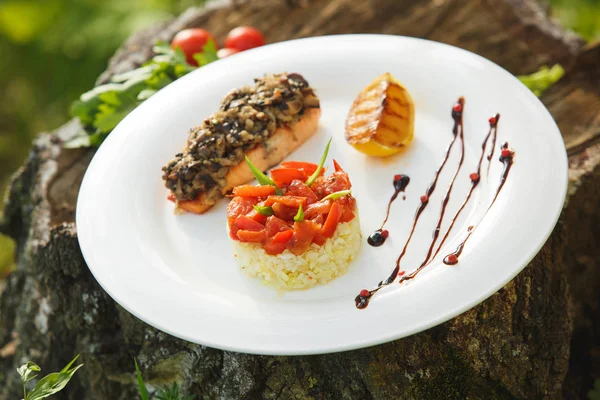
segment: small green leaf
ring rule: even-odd
[[[194,54],[193,57],[197,62],[199,67],[201,67],[210,63],[218,60],[217,51],[215,43],[212,39],[209,39],[202,49],[202,52]]]
[[[304,220],[304,214],[302,204],[300,204],[297,214],[294,217],[294,221],[299,222],[303,222]]]
[[[134,357],[134,362],[136,371],[138,386],[139,391],[141,398],[141,400],[149,400],[149,396],[146,388],[140,371],[137,362],[135,358]]]
[[[538,97],[546,90],[563,76],[565,71],[560,64],[557,64],[550,68],[543,66],[535,73],[528,75],[517,76],[518,79],[534,93]]]
[[[182,65],[188,67],[189,71],[196,69],[196,66],[193,66],[187,63],[187,58],[185,54],[181,48],[177,48],[173,50],[172,50],[170,54],[170,56],[172,59],[171,63],[175,65]]]
[[[312,185],[319,175],[322,169],[327,157],[330,146],[332,139],[331,137],[327,144],[320,161],[318,167],[315,171],[308,179],[305,184],[310,187]]]
[[[123,87],[121,83],[110,83],[98,86],[91,90],[82,94],[80,97],[80,101],[84,102],[93,101],[99,97],[103,93],[110,91],[121,91]]]
[[[246,155],[245,159],[248,166],[253,175],[259,183],[259,184],[264,185],[270,185],[275,187],[276,189],[276,194],[278,195],[282,195],[281,191],[272,180],[268,177],[261,171],[255,166],[253,165],[247,156]]]
[[[79,357],[80,355],[78,354],[60,371],[60,373],[64,373],[68,372],[71,367],[74,363]]]
[[[170,54],[172,51],[171,47],[166,43],[161,41],[157,41],[155,45],[154,47],[153,45],[153,52],[157,54]]]
[[[264,206],[254,205],[253,207],[256,211],[262,215],[266,216],[270,216],[275,215],[271,206]]]
[[[71,369],[68,369],[75,360],[70,363],[60,372],[56,373],[52,373],[39,380],[34,389],[29,392],[25,400],[39,400],[50,396],[58,392],[64,388],[77,370],[83,366],[83,363]]]
[[[97,107],[102,102],[96,97],[88,101],[76,100],[71,104],[70,113],[71,117],[78,117],[83,125],[89,125],[93,123],[94,118],[97,111]]]
[[[33,373],[41,371],[40,367],[36,364],[30,361],[27,362],[27,363],[19,367],[17,370],[21,378],[21,382],[25,383],[33,379],[38,375]]]
[[[149,64],[136,69],[112,76],[109,81],[116,83],[120,83],[128,81],[128,80],[137,78],[144,77],[143,79],[145,79],[152,74],[157,67],[155,64]]]
[[[169,84],[173,82],[176,77],[171,77],[168,71],[169,67],[158,70],[150,77],[146,81],[146,85],[149,89],[157,91],[163,88]]]
[[[136,108],[139,103],[132,104],[127,104],[117,107],[112,107],[107,104],[102,104],[98,107],[99,111],[93,124],[93,126],[103,132],[108,133],[112,131],[121,121],[124,118],[132,111]]]
[[[138,95],[136,100],[143,101],[149,98],[157,92],[157,90],[151,89],[143,89]]]
[[[328,195],[323,198],[322,200],[336,200],[344,196],[351,194],[351,190],[343,190],[341,191],[335,192]]]
[[[122,87],[118,90],[107,91],[98,95],[99,100],[103,103],[105,103],[101,105],[107,105],[116,107],[121,105],[122,103],[121,93],[123,92]]]

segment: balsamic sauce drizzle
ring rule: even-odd
[[[492,138],[491,149],[490,147],[490,152],[487,157],[488,163],[486,177],[489,177],[489,173],[491,164],[491,160],[493,156],[496,145],[497,134],[497,130],[495,129],[494,129]],[[490,119],[490,126],[494,125],[495,126],[496,126],[500,116],[499,114],[496,114],[496,116]],[[487,138],[486,136],[486,140],[487,142]],[[489,138],[489,133],[488,136]]]
[[[447,239],[457,219],[469,201],[473,192],[481,180],[481,168],[484,155],[490,138],[493,134],[492,146],[495,146],[495,140],[497,132],[497,125],[500,118],[500,114],[496,114],[490,122],[490,128],[481,146],[481,154],[476,169],[477,179],[471,179],[472,185],[465,199],[453,217],[450,224],[436,250],[433,255],[432,260],[436,257]],[[493,155],[493,150],[489,153]],[[489,170],[489,163],[488,165],[488,172]]]
[[[432,240],[427,253],[426,257],[419,267],[416,272],[423,268],[428,262],[431,257],[435,244],[439,236],[441,226],[454,184],[457,177],[462,166],[464,159],[465,150],[464,135],[462,127],[462,114],[461,117],[461,130],[460,134],[461,148],[461,152],[459,162],[456,171],[451,180],[443,199],[437,224],[433,232]],[[407,276],[402,278],[401,282],[405,280],[412,279],[411,274]]]
[[[495,196],[483,215],[474,227],[473,226],[469,227],[468,233],[464,240],[459,244],[455,251],[449,254],[444,258],[443,262],[448,265],[453,265],[457,263],[466,243],[479,224],[485,217],[494,204],[505,183],[513,163],[514,151],[509,150],[507,141],[501,146],[502,152],[499,161],[503,163],[503,168],[499,184],[496,191]]]
[[[382,246],[387,238],[387,231],[383,234],[383,229],[389,217],[391,206],[401,192],[404,192],[410,181],[410,179],[407,175],[399,174],[394,176],[394,182],[393,180],[394,189],[394,193],[390,199],[388,203],[386,214],[385,218],[379,229],[375,231],[368,237],[367,241],[369,245],[376,247]]]
[[[404,245],[402,251],[397,259],[395,267],[391,274],[383,281],[379,282],[377,288],[370,290],[363,290],[360,294],[355,297],[356,308],[363,309],[367,307],[372,296],[379,291],[382,287],[387,286],[394,282],[400,270],[400,263],[406,252],[408,246],[412,238],[419,219],[422,213],[428,205],[430,196],[434,193],[438,179],[449,157],[454,144],[459,137],[463,138],[463,121],[462,117],[464,104],[464,98],[460,97],[452,112],[452,117],[454,120],[454,125],[452,130],[453,138],[446,150],[445,156],[442,162],[436,171],[432,182],[426,191],[426,195],[421,202],[418,207],[414,218],[413,225],[407,240]]]

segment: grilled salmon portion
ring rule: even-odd
[[[293,128],[278,128],[273,135],[264,142],[246,153],[251,162],[259,169],[263,171],[279,163],[289,154],[314,134],[317,130],[321,109],[313,108],[306,112]],[[235,187],[253,180],[254,178],[246,162],[243,161],[229,168],[226,177],[226,184],[221,189],[220,194],[202,192],[195,200],[181,201],[177,203],[180,210],[201,214],[211,208],[217,200]]]
[[[192,129],[184,150],[163,168],[165,185],[170,191],[169,199],[177,203],[176,210],[203,214],[234,187],[253,180],[253,176],[244,160],[245,155],[261,170],[265,170],[277,164],[316,132],[320,116],[320,103],[313,90],[301,75],[284,73],[256,79],[253,86],[235,90],[228,94],[222,102],[219,111],[205,120],[202,125]]]

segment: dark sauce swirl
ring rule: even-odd
[[[509,146],[506,141],[501,147],[502,151],[500,156],[499,161],[503,163],[503,168],[498,186],[494,197],[492,201],[481,218],[475,226],[476,227],[470,227],[467,235],[463,241],[458,245],[455,251],[449,254],[444,258],[443,262],[448,265],[455,265],[458,261],[458,259],[462,252],[466,243],[471,236],[475,229],[487,214],[494,204],[504,185],[507,179],[513,163],[515,152],[507,147]]]
[[[458,165],[442,201],[442,205],[440,210],[440,214],[435,228],[433,232],[432,239],[426,257],[417,270],[417,272],[427,264],[432,255],[433,249],[440,233],[440,229],[451,194],[455,182],[464,161],[465,148],[464,137],[464,133],[462,127],[462,114],[461,117],[461,130],[460,134],[461,150],[459,161]],[[401,281],[405,280],[412,279],[411,275],[402,278]]]
[[[421,197],[421,201],[416,211],[412,227],[409,235],[400,254],[397,258],[395,268],[387,278],[379,283],[376,289],[369,290],[363,289],[355,298],[356,308],[363,309],[367,307],[372,296],[383,287],[389,285],[394,282],[400,270],[400,263],[405,254],[411,240],[420,217],[422,213],[429,203],[429,199],[434,192],[440,175],[449,158],[453,146],[459,137],[464,141],[463,130],[463,119],[462,119],[464,104],[464,98],[460,97],[452,110],[452,117],[454,121],[454,125],[452,131],[453,137],[445,152],[445,156],[435,173],[434,178],[432,182],[427,189],[425,195]]]
[[[500,114],[496,114],[494,117],[490,118],[490,128],[481,146],[481,152],[475,172],[470,175],[472,185],[468,193],[463,202],[453,217],[450,224],[440,242],[432,258],[433,260],[437,255],[447,239],[458,218],[466,206],[476,188],[481,180],[481,169],[484,156],[490,138],[493,134],[492,146],[494,147],[497,133],[497,125],[500,118]],[[489,154],[493,154],[492,150]],[[488,171],[489,169],[489,163],[488,165]]]
[[[481,146],[481,154],[477,163],[476,172],[470,173],[471,187],[463,202],[453,217],[435,252],[432,251],[438,239],[441,225],[453,186],[464,159],[464,137],[462,119],[462,112],[464,101],[462,97],[454,107],[452,115],[455,122],[453,130],[454,137],[446,151],[446,155],[425,195],[421,197],[421,202],[417,210],[410,234],[396,262],[396,266],[388,278],[378,284],[377,288],[370,290],[363,289],[355,299],[356,308],[363,309],[367,307],[372,296],[382,288],[394,282],[398,276],[401,276],[399,284],[412,279],[437,256],[459,216],[469,201],[475,189],[481,180],[481,172],[484,156],[488,145],[491,140],[490,152],[486,158],[490,161],[493,156],[497,135],[497,125],[501,115],[497,114],[489,119],[490,128]],[[458,137],[461,141],[461,155],[457,169],[452,179],[442,202],[439,219],[433,233],[433,237],[426,257],[420,266],[414,271],[407,275],[400,271],[400,262],[405,253],[413,234],[420,215],[426,207],[430,196],[433,192],[440,174],[449,156],[451,148]],[[494,197],[483,215],[475,226],[469,226],[467,237],[459,244],[454,252],[447,255],[442,262],[448,265],[454,265],[458,263],[458,258],[461,254],[469,238],[494,204],[508,177],[512,165],[515,152],[508,147],[508,143],[504,143],[501,147],[501,154],[499,160],[504,165],[498,186]],[[488,162],[488,174],[490,166]]]
[[[383,230],[385,225],[388,220],[392,203],[393,203],[401,192],[404,192],[410,181],[410,179],[407,175],[399,174],[394,176],[393,184],[394,188],[394,193],[390,199],[388,203],[386,214],[385,218],[379,229],[374,232],[368,237],[367,241],[369,245],[376,247],[383,245],[388,236],[388,232]]]
[[[492,141],[490,149],[490,153],[488,155],[486,160],[491,161],[493,156],[496,145],[497,133],[497,129],[494,129],[493,132]],[[498,121],[500,116],[498,113],[495,117],[491,117],[489,120],[490,126],[497,126]],[[491,162],[489,162],[487,168],[487,172],[486,176],[489,176],[490,166],[491,166]],[[489,133],[488,136],[489,138]],[[486,140],[487,142],[487,137]]]

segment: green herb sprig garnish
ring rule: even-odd
[[[304,220],[304,214],[302,204],[300,204],[297,214],[293,218],[295,222],[303,222]]]
[[[274,215],[274,212],[271,206],[266,206],[254,205],[253,207],[256,211],[262,215],[266,216],[270,216]]]
[[[335,192],[328,195],[323,198],[322,200],[334,200],[334,201],[340,198],[351,194],[351,190],[344,190],[336,192]]]
[[[322,169],[327,157],[332,139],[331,137],[327,144],[323,153],[317,169],[315,171],[308,179],[305,184],[310,187],[312,185],[319,175]]]
[[[274,186],[276,190],[276,195],[282,195],[281,191],[273,181],[255,166],[252,163],[246,155],[245,160],[251,172],[260,185],[267,185]]]

